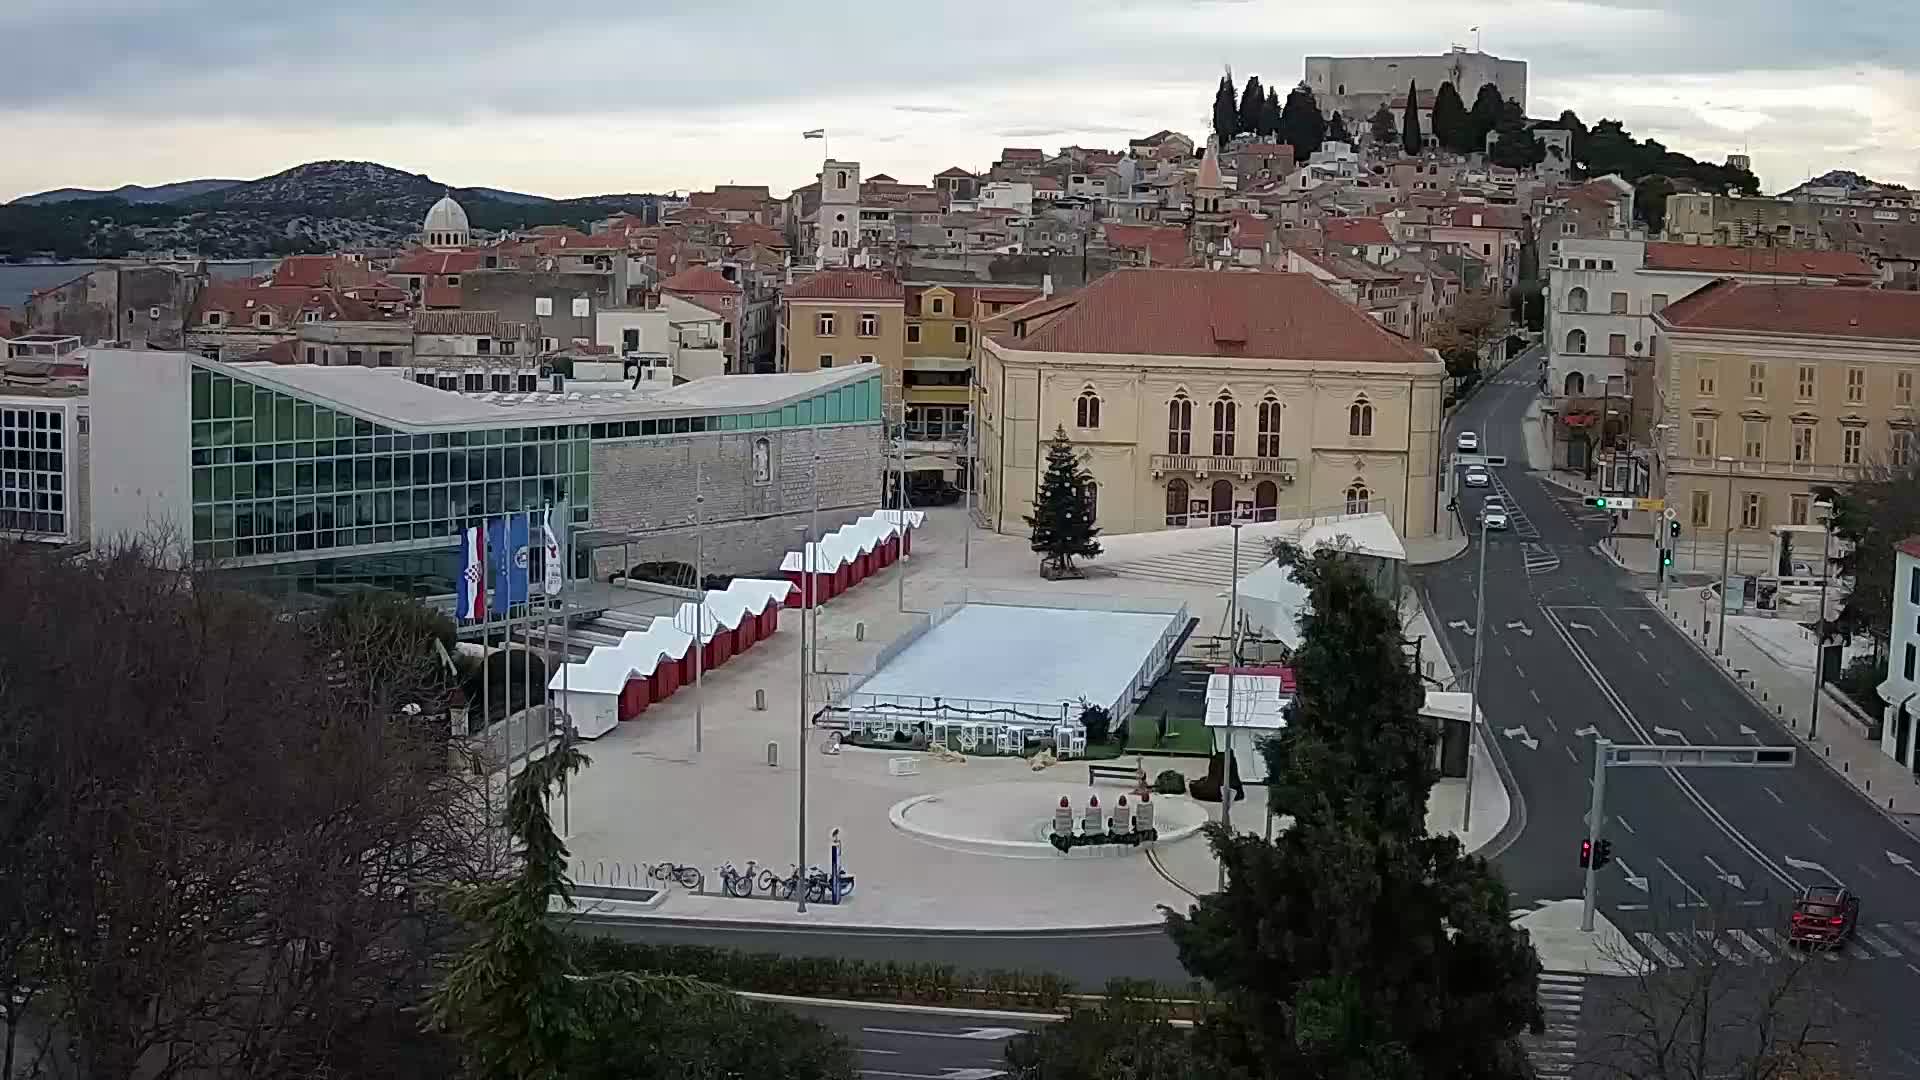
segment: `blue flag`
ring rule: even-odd
[[[509,516],[487,522],[488,558],[492,579],[492,605],[496,610],[527,603],[529,599],[529,562],[530,522],[527,514]]]

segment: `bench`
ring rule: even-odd
[[[1136,781],[1140,774],[1140,768],[1118,765],[1089,764],[1088,768],[1089,786],[1093,786],[1097,780],[1103,779],[1130,782]]]

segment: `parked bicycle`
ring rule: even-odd
[[[835,881],[826,869],[814,867],[809,870],[808,883],[808,897],[810,901],[825,902],[833,898]],[[843,899],[850,895],[854,887],[854,877],[843,870],[838,875],[837,881],[839,898]]]
[[[705,877],[699,868],[689,865],[674,864],[670,862],[663,862],[648,867],[648,879],[677,883],[687,890],[697,892],[701,890]]]
[[[771,878],[771,872],[758,870],[757,863],[750,859],[743,870],[737,870],[730,861],[717,869],[724,894],[738,898],[747,898],[752,896],[757,882],[765,878]]]

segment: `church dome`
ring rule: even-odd
[[[468,216],[462,207],[449,196],[444,196],[430,209],[425,218],[422,231],[427,245],[433,247],[456,247],[465,245],[470,237],[470,226]]]

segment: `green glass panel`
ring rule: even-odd
[[[204,503],[211,498],[212,483],[211,474],[213,469],[205,467],[192,469],[192,498],[195,503]]]
[[[214,374],[212,386],[212,415],[215,419],[232,417],[232,380],[224,375]]]
[[[278,496],[292,496],[295,491],[295,466],[289,463],[282,463],[275,466],[275,473],[274,494]]]
[[[298,439],[309,440],[315,438],[315,408],[311,403],[295,401],[294,416],[295,421],[294,430]]]
[[[196,367],[192,370],[191,381],[192,419],[197,420],[210,419],[212,415],[211,392],[211,373],[204,369]]]
[[[255,423],[251,416],[242,418],[232,421],[232,442],[236,445],[251,445],[256,442],[255,433]],[[260,438],[260,442],[270,442],[270,438]]]
[[[310,463],[298,463],[295,469],[296,492],[301,495],[309,495],[314,492],[315,478],[314,466]]]
[[[284,440],[292,438],[297,430],[295,402],[291,397],[280,395],[275,397],[275,429],[277,438]]]
[[[238,418],[248,418],[252,416],[255,408],[254,399],[254,388],[251,384],[238,380],[232,380],[232,415]],[[271,398],[267,391],[261,391],[262,398]]]
[[[192,446],[198,448],[209,447],[212,443],[212,426],[210,422],[204,421],[197,421],[192,426]]]
[[[213,499],[218,500],[229,500],[234,496],[232,474],[234,467],[216,467],[213,471]]]
[[[251,498],[255,493],[255,484],[256,466],[250,465],[243,465],[234,467],[233,486],[234,495],[239,498]]]
[[[212,508],[208,506],[197,506],[193,512],[193,537],[196,542],[212,540]]]

